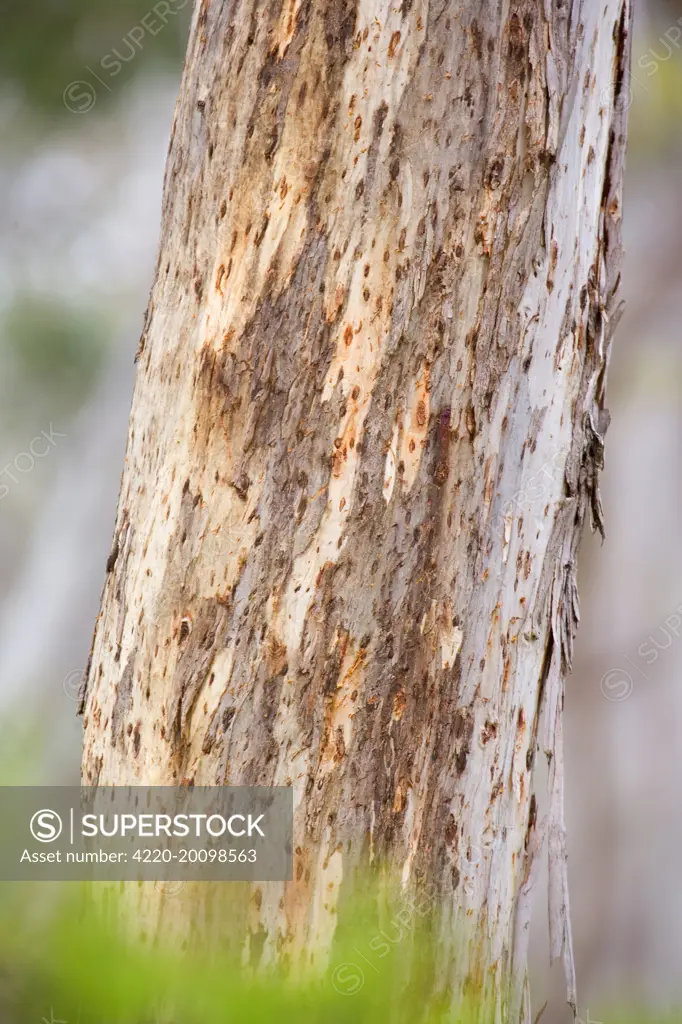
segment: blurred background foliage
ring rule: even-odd
[[[8,408],[16,407],[24,387],[24,381],[30,381],[30,402],[39,409],[45,407],[51,395],[55,411],[59,413],[61,407],[69,408],[83,401],[94,382],[95,376],[101,365],[103,350],[106,344],[106,323],[78,308],[50,301],[42,295],[26,294],[17,296],[6,312],[5,327],[5,341],[10,363],[8,378],[16,383],[8,396]]]
[[[40,112],[46,117],[67,117],[68,113],[63,104],[63,90],[68,83],[85,77],[87,66],[97,69],[103,57],[118,46],[123,54],[130,52],[123,41],[131,30],[153,11],[155,0],[14,0],[4,0],[0,38],[0,78],[20,95],[35,113]],[[121,72],[123,85],[132,76],[141,72],[154,74],[158,67],[176,70],[184,55],[188,19],[191,2],[176,1],[169,6],[178,8],[178,14],[171,14],[164,29],[148,33],[140,46],[147,51],[143,65],[132,59]]]
[[[671,123],[682,123],[682,41],[679,49],[664,39],[650,35],[639,40],[633,62],[630,95],[631,102],[629,156],[631,163],[641,166],[654,159],[679,159],[682,152],[682,143],[678,132],[669,130]],[[660,55],[664,60],[657,60],[655,55]]]
[[[164,165],[192,5],[174,0],[162,28],[156,0],[3,0],[0,24],[0,468],[11,462],[51,422],[65,439],[0,501],[0,747],[4,782],[74,783],[78,778],[80,745],[74,684],[86,663],[111,539],[134,374],[133,362],[154,266]],[[678,524],[682,495],[682,198],[682,47],[676,37],[682,16],[680,0],[637,0],[631,88],[631,126],[624,218],[627,251],[623,290],[629,306],[613,347],[609,387],[611,415],[603,487],[609,542],[603,547],[587,537],[580,557],[582,621],[567,698],[567,810],[575,942],[580,991],[593,1020],[615,1024],[628,1016],[594,1010],[616,999],[659,1008],[682,1004],[682,893],[677,852],[682,844],[682,806],[676,736],[682,733],[682,643],[678,640],[641,678],[636,648],[682,601],[682,537]],[[0,1021],[12,1019],[2,1012],[3,966],[39,950],[43,966],[26,963],[20,978],[36,998],[20,1011],[20,1024],[48,1015],[49,996],[62,986],[69,1000],[77,993],[78,957],[85,957],[88,935],[78,934],[69,948],[76,950],[61,981],[50,973],[50,933],[43,946],[0,910]],[[546,970],[547,939],[538,895],[539,932],[534,938],[534,991],[563,997]],[[609,703],[599,682],[615,665],[633,676],[632,693],[623,703]],[[364,1019],[361,1001],[323,1003],[326,1020]],[[97,983],[107,988],[108,955],[92,967]],[[124,983],[138,984],[140,971]]]
[[[141,328],[157,239],[163,166],[191,14],[191,0],[4,0],[0,33],[0,195],[0,447],[0,466],[8,466],[36,434],[50,425],[68,435],[93,403],[97,386],[117,389],[120,420],[112,411],[102,426],[101,453],[106,459],[108,430],[124,439],[123,413],[132,380],[131,351]],[[13,487],[0,508],[5,529],[0,532],[0,583],[6,588],[22,569],[41,506],[54,483],[57,459],[49,458]],[[107,472],[119,480],[121,449]]]
[[[9,272],[0,286],[0,429],[5,433],[31,429],[41,408],[63,419],[74,413],[85,399],[121,326],[117,281],[93,281],[86,265],[96,257],[91,251],[73,252],[80,245],[74,225],[93,202],[106,203],[105,181],[98,164],[115,144],[115,137],[96,153],[84,153],[69,143],[76,131],[84,138],[86,126],[77,123],[81,117],[109,125],[115,132],[126,118],[125,103],[136,102],[134,83],[162,81],[167,74],[176,84],[181,70],[192,0],[171,0],[167,3],[140,0],[4,0],[0,36],[0,123],[5,141],[4,155],[0,159],[0,177],[8,186],[2,226],[9,229],[4,253]],[[75,262],[68,287],[61,286],[58,273]],[[57,211],[65,219],[61,226],[52,219]],[[72,103],[68,89],[78,84]],[[83,202],[80,217],[73,211]],[[145,238],[145,256],[151,241]]]
[[[434,922],[416,905],[412,917],[403,900],[385,901],[378,914],[376,900],[366,905],[357,900],[340,926],[328,969],[293,978],[291,971],[260,971],[257,964],[248,965],[216,946],[209,955],[193,943],[189,948],[175,948],[167,939],[153,944],[142,936],[124,932],[119,923],[127,918],[124,886],[42,883],[39,896],[35,886],[24,884],[0,886],[0,916],[7,926],[0,934],[0,1013],[5,1024],[240,1024],[493,1024],[493,1014],[485,1015],[476,1006],[475,995],[454,1013],[445,997],[440,1004],[433,996],[433,978],[437,963]],[[681,1024],[681,1014],[637,1012],[623,999],[617,1005],[579,1011],[576,1024]],[[173,886],[168,896],[157,891],[167,923],[175,919],[184,889]],[[544,1015],[539,1003],[536,1024]]]
[[[217,946],[208,953],[194,944],[189,948],[174,948],[169,941],[153,944],[122,930],[119,923],[127,917],[124,886],[44,883],[40,888],[45,901],[39,910],[36,887],[24,883],[12,886],[0,885],[0,915],[7,926],[0,934],[0,1011],[4,1024],[19,1024],[51,1017],[66,1024],[173,1024],[270,1024],[275,1021],[303,1024],[377,1024],[388,1019],[394,1024],[413,1024],[424,1019],[423,1009],[434,961],[427,917],[407,919],[404,901],[385,906],[379,921],[374,904],[365,907],[356,902],[352,921],[344,922],[343,934],[334,951],[332,971],[294,982],[289,972],[257,974],[257,964],[248,967]],[[167,924],[179,913],[185,887],[172,886],[168,895],[155,894]],[[366,944],[382,931],[391,939],[380,959]],[[418,963],[406,970],[416,943],[420,951]],[[437,1011],[429,1016],[429,1024],[448,1019]],[[358,950],[368,953],[376,962],[359,959]],[[396,926],[396,914],[401,911],[407,924]],[[475,1020],[463,1009],[460,1024]],[[231,888],[244,891],[244,883],[231,883]]]

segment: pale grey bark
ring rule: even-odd
[[[294,0],[281,8],[247,3],[197,4],[167,169],[160,259],[143,335],[118,517],[84,701],[86,783],[290,784],[295,791],[295,881],[265,888],[251,907],[244,942],[253,959],[326,962],[340,898],[360,865],[388,860],[408,889],[436,879],[441,896],[439,985],[454,1003],[473,991],[494,1003],[501,1019],[523,988],[532,850],[539,846],[535,756],[544,747],[551,763],[547,813],[552,955],[564,956],[571,1003],[575,1002],[565,856],[562,732],[563,691],[577,620],[576,551],[585,518],[602,528],[597,480],[603,452],[605,371],[618,309],[622,164],[630,17],[629,0],[486,6],[464,0],[381,2]],[[150,896],[143,895],[145,919],[155,919]],[[187,902],[186,915],[198,927],[197,904]]]

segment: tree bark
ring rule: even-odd
[[[537,854],[548,837],[552,955],[563,955],[575,1004],[563,825],[562,707],[577,618],[576,551],[585,518],[603,528],[597,481],[603,454],[605,373],[618,304],[622,172],[628,89],[630,0],[480,3],[476,0],[286,0],[284,5],[202,0],[196,6],[167,167],[159,263],[143,332],[117,523],[83,701],[85,723],[83,782],[90,784],[288,784],[295,792],[295,881],[266,887],[249,918],[267,961],[329,951],[340,894],[362,864],[388,861],[409,888],[434,879],[440,894],[440,986],[454,1003],[473,989],[496,1005],[498,1016],[523,1013],[526,939]],[[551,763],[546,815],[535,777],[536,755],[544,748]]]

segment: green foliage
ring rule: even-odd
[[[3,0],[0,38],[0,78],[16,86],[33,107],[44,112],[70,114],[64,103],[64,91],[71,83],[79,81],[92,82],[97,89],[97,100],[104,103],[117,91],[119,86],[151,61],[162,62],[180,70],[192,0],[169,0],[165,7],[156,0],[16,0]],[[125,41],[130,32],[140,26],[145,15],[153,30],[145,29],[142,37],[137,32],[136,56],[124,64],[111,92],[98,84],[89,68],[106,81],[107,74],[101,67],[102,59],[115,48],[126,55],[131,51]],[[163,15],[169,6],[172,12],[164,18],[153,13],[156,5]]]
[[[26,884],[0,885],[0,1019],[5,1024],[62,1021],[66,1024],[255,1024],[288,1021],[303,1024],[486,1024],[471,1006],[458,1010],[434,1008],[433,982],[437,948],[430,931],[431,919],[414,904],[410,915],[398,901],[381,927],[376,919],[376,906],[384,899],[375,892],[374,911],[356,901],[349,918],[340,927],[329,970],[295,982],[276,971],[252,973],[235,958],[215,947],[209,954],[192,943],[182,950],[128,940],[105,921],[122,920],[115,886],[92,890],[74,885]],[[674,1012],[657,1018],[629,1008],[589,1014],[589,1019],[621,1024],[680,1024],[682,1017]],[[177,893],[170,890],[162,913],[172,921]],[[225,917],[224,933],[230,935],[232,918]]]
[[[73,886],[27,885],[0,886],[0,978],[5,978],[4,991],[0,983],[0,1018],[7,1024],[22,1024],[51,1017],[72,1024],[146,1024],[153,1021],[182,1024],[214,1024],[294,1021],[298,1024],[363,1024],[387,1021],[410,1024],[424,1019],[423,1009],[428,998],[431,959],[428,940],[423,934],[420,966],[412,968],[408,984],[405,963],[419,931],[415,914],[409,919],[403,908],[401,929],[385,925],[391,944],[388,953],[375,954],[372,968],[362,958],[368,946],[367,918],[344,928],[344,938],[337,944],[331,970],[298,984],[276,972],[248,974],[235,958],[214,949],[212,959],[194,947],[182,951],[125,941],[95,908],[86,891]],[[110,921],[115,888],[109,886],[105,903]],[[452,1018],[435,1011],[427,1019],[434,1024]],[[172,917],[175,896],[169,894],[164,912]],[[456,1019],[466,1024],[468,1013]],[[228,917],[225,932],[231,932]],[[365,970],[357,975],[358,964]]]
[[[29,389],[36,401],[53,412],[57,411],[55,400],[63,408],[72,407],[82,398],[92,384],[100,364],[105,348],[103,328],[97,321],[65,305],[54,303],[40,296],[24,295],[17,299],[8,312],[3,325],[4,343],[7,354],[10,358],[21,394]]]

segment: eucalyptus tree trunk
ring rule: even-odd
[[[605,372],[618,306],[622,172],[628,90],[630,0],[481,3],[476,0],[289,0],[279,4],[205,0],[196,6],[168,161],[158,268],[143,332],[115,536],[83,699],[85,784],[291,784],[295,795],[295,881],[261,888],[244,937],[265,961],[328,956],[343,891],[363,864],[387,862],[410,890],[429,880],[439,891],[439,991],[454,1002],[473,990],[496,1004],[498,1017],[527,1012],[524,979],[531,892],[542,840],[549,849],[552,956],[563,955],[574,1004],[563,812],[562,709],[577,617],[576,550],[585,519],[603,528],[597,481],[603,453]],[[550,760],[548,800],[537,793],[536,760],[543,750]]]

